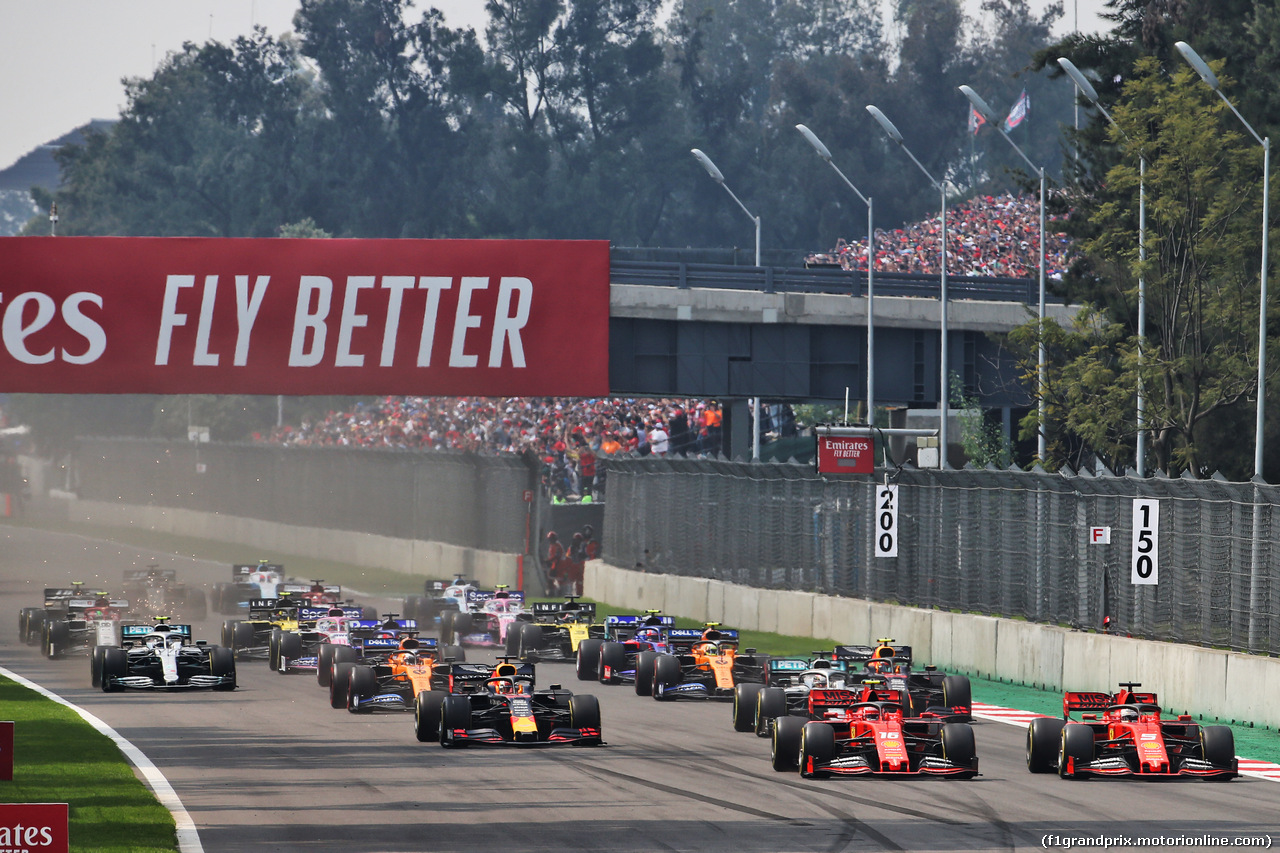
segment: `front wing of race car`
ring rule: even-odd
[[[104,676],[104,688],[108,683],[111,689],[132,690],[168,690],[209,689],[227,686],[235,686],[235,676],[218,676],[206,674],[193,674],[184,681],[168,682],[148,676]]]

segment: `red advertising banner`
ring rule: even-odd
[[[818,472],[822,474],[839,474],[874,473],[874,443],[872,437],[847,437],[817,436],[817,460]]]
[[[14,745],[15,723],[11,721],[0,722],[0,781],[12,781],[13,777],[14,758],[13,753]]]
[[[406,394],[430,396],[601,396],[608,392],[609,247],[605,241],[250,239],[76,237],[11,237],[0,239],[0,392],[75,393]]]
[[[0,804],[0,851],[29,851],[33,853],[69,853],[68,804],[25,804]]]

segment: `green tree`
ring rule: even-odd
[[[1258,304],[1260,150],[1238,132],[1226,106],[1183,65],[1168,75],[1156,59],[1139,58],[1113,112],[1119,128],[1110,140],[1132,156],[1117,161],[1087,201],[1094,233],[1082,247],[1101,279],[1119,282],[1124,302],[1135,304],[1137,274],[1145,273],[1149,340],[1139,341],[1122,321],[1095,314],[1085,315],[1073,330],[1045,330],[1056,349],[1047,395],[1057,408],[1061,425],[1090,450],[1124,463],[1132,457],[1126,445],[1134,430],[1136,391],[1142,382],[1155,465],[1169,472],[1220,467],[1230,475],[1243,476],[1243,459],[1217,460],[1211,467],[1199,452],[1199,438],[1216,424],[1232,422],[1230,410],[1256,393],[1255,328]],[[1140,268],[1135,221],[1139,180],[1138,153],[1148,160],[1145,182],[1148,202],[1147,263]],[[1034,331],[1015,337],[1024,347],[1031,376]],[[1061,446],[1052,462],[1065,462]],[[1229,91],[1233,81],[1223,76],[1223,87]],[[1058,424],[1051,413],[1050,436]],[[1026,426],[1036,428],[1034,411]]]

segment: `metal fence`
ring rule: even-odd
[[[417,452],[330,448],[288,448],[264,445],[233,445],[118,439],[81,439],[76,467],[82,498],[191,509],[293,524],[426,540],[510,553],[524,553],[529,504],[524,501],[525,490],[536,490],[539,470],[535,462],[518,456],[488,456],[451,452]]]
[[[614,256],[609,267],[611,283],[681,288],[713,288],[779,293],[784,292],[866,296],[867,277],[864,271],[829,268],[805,268],[790,266],[740,266],[729,264],[690,263],[678,261],[623,260]],[[952,274],[948,278],[948,298],[1020,302],[1034,305],[1038,300],[1038,279],[969,276]],[[876,272],[875,279],[876,294],[882,296],[899,296],[937,299],[940,292],[940,276],[920,273]],[[1046,297],[1047,302],[1059,304],[1064,300],[1051,294]]]
[[[874,557],[875,500],[884,472],[858,479],[822,480],[807,465],[730,463],[705,460],[632,459],[608,461],[609,495],[605,518],[607,560],[621,566],[643,565],[649,571],[713,578],[753,586],[833,593],[896,603],[1098,628],[1110,616],[1113,631],[1138,637],[1280,654],[1280,548],[1274,544],[1280,518],[1280,487],[1206,480],[1177,480],[983,470],[898,472],[898,557]],[[1131,584],[1132,522],[1135,497],[1160,500],[1158,586]],[[1111,527],[1111,545],[1089,544],[1091,527]]]

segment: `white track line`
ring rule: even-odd
[[[98,731],[111,739],[138,770],[161,804],[169,810],[174,818],[179,849],[183,853],[203,853],[203,848],[195,825],[168,780],[143,752],[98,717],[41,686],[1,666],[0,674],[74,711]]]
[[[1048,715],[973,702],[973,717],[1012,725],[1025,726],[1033,719]],[[1241,775],[1264,779],[1275,782],[1280,782],[1280,765],[1270,762],[1245,758],[1237,756],[1239,763],[1239,771]]]

